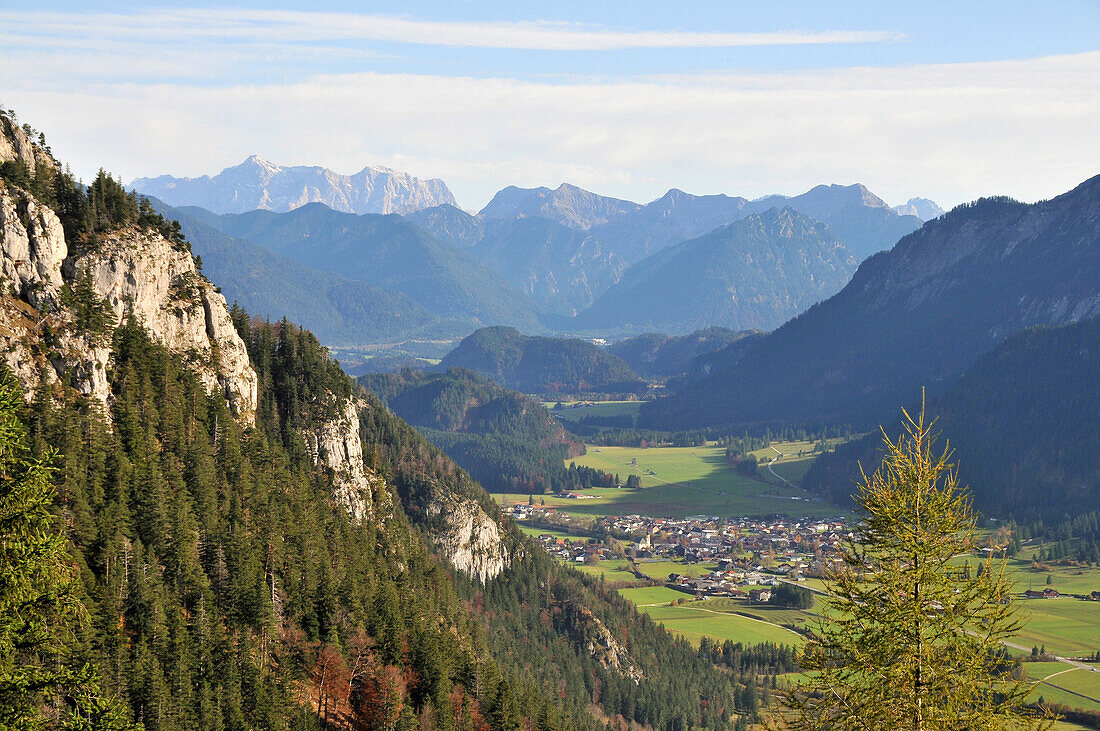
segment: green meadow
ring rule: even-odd
[[[660,448],[604,447],[589,446],[587,454],[569,461],[617,474],[624,482],[629,474],[637,474],[642,480],[642,489],[612,488],[596,488],[583,491],[588,499],[572,499],[547,495],[535,499],[572,515],[593,516],[639,514],[661,517],[679,518],[695,515],[733,516],[778,514],[820,516],[837,515],[841,510],[826,503],[808,501],[809,494],[799,488],[772,484],[739,474],[726,463],[722,447],[666,447]],[[527,495],[510,494],[496,497],[512,503],[528,501]]]
[[[696,601],[688,594],[663,587],[619,589],[621,594],[673,634],[682,635],[696,646],[704,635],[721,641],[728,640],[749,644],[768,642],[790,645],[801,645],[803,638],[797,633],[766,620],[734,613],[748,607],[747,601],[717,599]]]
[[[555,409],[556,402],[543,402],[546,407],[551,410],[552,414],[564,421],[576,423],[586,416],[619,416],[628,415],[636,417],[640,411],[643,401],[610,401],[592,402],[586,401],[584,402],[563,402],[561,409]]]

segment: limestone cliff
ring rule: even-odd
[[[86,275],[96,294],[110,304],[118,323],[130,312],[140,320],[153,337],[184,357],[210,391],[221,391],[234,411],[250,423],[254,419],[257,397],[257,377],[250,363],[245,345],[233,326],[225,299],[197,270],[190,253],[175,246],[158,234],[125,229],[104,235],[95,250],[65,262],[64,273],[68,281]]]
[[[376,516],[382,519],[389,504],[389,495],[383,479],[364,464],[360,433],[359,410],[363,404],[355,398],[349,400],[336,419],[324,422],[319,429],[305,435],[315,464],[331,470],[333,474],[333,496],[336,503],[345,509],[359,522]]]
[[[442,489],[435,489],[432,501],[427,505],[426,512],[435,529],[429,532],[436,547],[456,568],[484,583],[500,574],[510,563],[509,552],[504,542],[500,527],[474,500],[462,500],[452,492]]]
[[[171,244],[155,231],[128,227],[102,236],[95,246],[72,256],[61,224],[54,212],[21,188],[0,182],[0,276],[4,285],[0,310],[0,346],[4,360],[28,387],[45,384],[68,385],[106,405],[109,396],[106,369],[110,353],[106,336],[80,327],[66,300],[72,297],[74,285],[87,287],[89,297],[108,306],[106,325],[115,326],[131,311],[154,337],[185,357],[211,392],[221,391],[234,412],[250,423],[254,418],[257,395],[257,377],[249,362],[245,345],[234,329],[225,299],[199,274],[189,253]]]

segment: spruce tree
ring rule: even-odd
[[[71,638],[86,616],[76,594],[78,586],[66,541],[56,528],[50,509],[54,497],[51,460],[32,459],[18,414],[22,399],[16,387],[10,381],[0,382],[0,729],[23,729],[58,727],[86,729],[126,729],[122,714],[99,695],[97,676],[90,665],[75,661]]]
[[[855,499],[860,522],[856,537],[846,545],[842,563],[828,576],[826,608],[802,654],[801,663],[810,680],[786,695],[785,726],[796,729],[939,729],[1034,728],[1047,722],[1025,714],[1021,707],[1034,685],[1011,677],[1012,662],[1001,643],[1019,630],[1020,620],[1010,597],[1012,584],[1003,559],[989,558],[976,577],[969,578],[955,559],[976,546],[975,524],[968,493],[959,486],[948,448],[937,456],[933,451],[934,440],[922,410],[917,422],[904,412],[904,432],[896,442],[884,436],[885,458],[878,470],[863,479]]]

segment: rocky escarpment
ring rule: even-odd
[[[104,236],[95,250],[65,262],[64,273],[67,279],[85,278],[96,294],[110,304],[117,322],[132,313],[153,337],[184,356],[210,392],[221,391],[234,411],[250,423],[254,419],[257,397],[257,377],[250,363],[245,345],[232,323],[225,298],[197,270],[190,254],[154,233],[123,229]]]
[[[510,563],[509,551],[503,539],[500,527],[474,500],[464,500],[444,489],[436,489],[426,509],[429,520],[435,528],[429,533],[437,548],[456,568],[484,583],[502,573]]]
[[[110,395],[105,371],[110,354],[107,333],[131,313],[139,319],[152,336],[185,357],[209,390],[223,393],[234,412],[250,423],[254,417],[257,397],[257,377],[249,362],[245,345],[234,329],[225,299],[199,274],[189,253],[154,231],[129,227],[101,236],[94,247],[74,255],[69,250],[61,222],[53,211],[22,189],[0,182],[0,271],[4,284],[0,346],[5,362],[28,387],[67,385],[105,405]],[[89,326],[90,310],[100,314],[96,327]]]
[[[306,435],[307,442],[315,464],[331,470],[333,474],[333,496],[336,503],[360,522],[384,513],[383,506],[388,506],[389,495],[382,477],[365,466],[360,431],[359,411],[364,404],[353,398],[340,410],[337,418],[324,422],[320,428]]]

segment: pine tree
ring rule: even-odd
[[[905,431],[896,442],[884,438],[886,456],[880,468],[861,483],[855,500],[861,522],[858,536],[846,546],[843,564],[829,576],[827,607],[800,659],[811,680],[785,697],[791,712],[784,723],[793,729],[932,729],[1032,728],[1047,721],[1024,715],[1020,708],[1034,686],[1008,675],[1013,663],[1001,644],[1021,627],[1015,607],[1010,602],[1011,579],[1006,575],[1004,559],[989,559],[979,576],[970,580],[952,559],[975,547],[975,524],[967,492],[959,486],[947,449],[938,457],[932,452],[934,439],[923,412],[915,422],[903,411]]]
[[[57,531],[49,509],[54,497],[51,458],[36,460],[31,457],[18,415],[22,400],[16,387],[7,381],[0,384],[0,728],[25,729],[46,727],[46,718],[64,718],[66,728],[113,729],[127,727],[122,716],[108,701],[100,698],[96,674],[91,666],[73,661],[74,650],[65,643],[71,631],[77,629],[86,616],[76,594],[76,582],[65,538]]]

